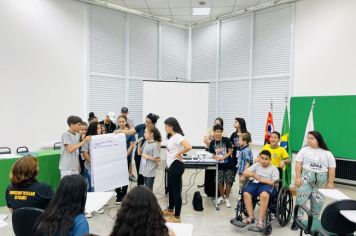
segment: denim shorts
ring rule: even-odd
[[[277,193],[277,189],[273,186],[266,184],[258,182],[260,183],[258,183],[250,182],[246,187],[244,191],[249,193],[254,197],[259,197],[262,192],[266,192],[271,196],[275,196]]]

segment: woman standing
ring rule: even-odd
[[[304,206],[308,199],[310,199],[311,209],[312,215],[317,217],[320,215],[324,199],[323,195],[317,190],[321,188],[333,188],[334,186],[336,163],[335,158],[329,150],[321,134],[317,131],[309,131],[307,138],[307,146],[300,150],[296,158],[296,165],[295,169],[296,173],[296,179],[295,183],[297,188],[297,196],[296,203]],[[292,230],[299,230],[295,222],[294,221],[292,225]],[[298,214],[298,219],[303,217],[302,210]]]
[[[192,149],[192,148],[188,141],[183,138],[184,134],[177,120],[172,117],[170,117],[165,120],[165,130],[167,134],[167,145],[166,149],[168,173],[168,182],[169,200],[169,204],[168,209],[165,210],[164,213],[168,222],[181,222],[180,216],[181,210],[182,200],[181,196],[182,186],[182,176],[184,172],[183,157],[182,155],[186,153]]]

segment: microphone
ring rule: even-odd
[[[136,144],[140,142],[145,138],[143,137],[139,138],[135,143]]]

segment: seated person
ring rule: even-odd
[[[72,175],[68,175],[63,177],[57,190],[45,211],[39,218],[35,227],[35,231],[34,235],[43,236],[54,235],[58,236],[62,235],[71,236],[81,236],[89,233],[89,227],[88,222],[84,214],[84,210],[86,202],[87,192],[87,185],[83,176],[76,174]]]
[[[117,213],[116,220],[112,231],[109,236],[118,236],[133,235],[148,236],[152,235],[169,236],[175,236],[175,233],[166,226],[166,222],[163,216],[163,213],[154,194],[149,188],[140,185],[133,188],[123,199],[122,204]]]
[[[7,205],[11,212],[17,208],[26,207],[34,207],[43,209],[46,208],[49,202],[53,195],[53,191],[49,185],[37,182],[36,178],[38,174],[39,169],[38,164],[38,160],[34,157],[30,156],[26,156],[17,160],[12,167],[10,174],[10,178],[11,184],[7,187],[6,192],[6,199]]]
[[[274,186],[275,181],[279,179],[279,172],[277,168],[271,164],[271,153],[267,150],[263,150],[260,154],[260,162],[256,163],[247,169],[243,173],[244,177],[248,178],[251,177],[255,179],[247,185],[245,189],[243,194],[245,206],[248,214],[248,218],[244,219],[243,223],[247,224],[254,223],[254,211],[252,201],[253,198],[260,197],[259,218],[256,225],[257,229],[263,230],[264,226],[264,221],[270,197],[277,195],[277,190]]]

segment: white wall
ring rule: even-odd
[[[34,151],[43,145],[49,145],[60,140],[62,133],[67,129],[66,120],[67,116],[75,114],[86,118],[87,114],[86,100],[87,74],[86,64],[87,50],[87,18],[86,5],[73,0],[28,0],[24,1],[18,0],[0,1],[0,108],[1,112],[0,141],[0,146],[11,146],[13,153],[16,146],[25,145]]]
[[[297,2],[296,10],[295,31],[294,85],[293,83],[294,96],[333,95],[343,95],[356,94],[356,29],[355,25],[356,19],[356,1],[352,0],[305,0]]]

